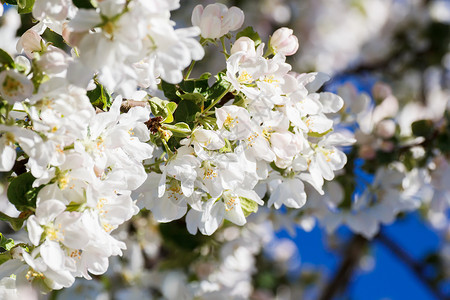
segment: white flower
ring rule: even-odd
[[[231,31],[239,29],[242,25],[244,21],[244,13],[238,8],[233,6],[229,10],[225,5],[218,3],[208,5],[204,9],[202,5],[198,5],[194,8],[191,20],[193,25],[200,27],[202,37],[214,39],[219,38]]]
[[[73,15],[76,9],[71,0],[66,0],[36,0],[34,4],[32,13],[34,18],[42,22],[53,30],[59,34],[61,34],[64,21]]]
[[[269,199],[268,204],[269,207],[273,205],[276,209],[280,208],[283,203],[286,207],[296,208],[300,208],[305,205],[307,196],[304,190],[304,185],[302,181],[298,178],[294,177],[295,178],[282,178],[276,179],[270,182],[271,187],[272,186],[273,190]]]
[[[15,102],[22,101],[31,96],[33,92],[34,88],[33,83],[28,78],[23,75],[12,70],[5,70],[0,73],[0,95],[11,104]]]
[[[251,133],[252,129],[255,125],[250,119],[249,112],[244,108],[233,105],[225,106],[216,109],[215,113],[217,120],[217,125],[219,129],[223,129],[223,133],[226,138],[230,140],[234,140],[243,139],[247,138]]]
[[[42,138],[36,133],[30,130],[15,126],[10,126],[0,125],[0,171],[10,171],[14,164],[16,159],[16,148],[15,143],[18,143],[21,148],[24,152],[30,156],[30,160],[33,160],[37,153],[43,150],[39,146],[42,142]]]
[[[53,46],[49,45],[46,52],[42,54],[36,64],[41,68],[44,73],[51,75],[57,75],[62,73],[67,70],[69,63],[71,59],[65,52],[58,48]]]

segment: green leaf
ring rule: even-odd
[[[236,40],[240,38],[241,37],[248,37],[254,41],[256,48],[260,43],[261,45],[261,39],[259,35],[256,31],[254,31],[253,27],[250,26],[241,31],[236,35]]]
[[[239,197],[242,210],[243,210],[244,214],[246,217],[252,213],[256,213],[258,210],[258,204],[254,201],[250,199],[243,197]]]
[[[20,211],[25,211],[36,207],[36,201],[37,195],[40,190],[43,186],[37,188],[31,187],[35,179],[31,173],[24,173],[13,179],[8,188],[7,195],[10,202]]]
[[[231,84],[227,81],[224,79],[225,73],[221,72],[217,74],[216,78],[217,78],[216,82],[212,85],[208,92],[208,97],[207,95],[208,100],[214,101],[214,99],[216,99],[222,95],[229,88]]]
[[[3,65],[5,65],[11,68],[14,68],[15,66],[15,64],[13,58],[5,51],[1,49],[0,50],[0,63]]]
[[[91,104],[95,107],[97,107],[105,111],[112,105],[112,98],[102,85],[98,83],[96,83],[96,88],[93,90],[87,92],[87,96],[89,97]]]
[[[180,94],[179,97],[183,100],[193,101],[195,103],[199,105],[202,105],[206,100],[206,99],[202,94],[198,93],[190,93],[186,94]]]
[[[445,154],[446,154],[450,152],[450,136],[448,132],[444,132],[444,133],[439,135],[436,140],[437,148],[442,152]]]
[[[208,81],[212,74],[208,73],[204,73],[197,79],[191,79],[183,81],[180,84],[180,89],[186,93],[200,93],[205,95],[206,94],[209,87],[209,85]]]
[[[0,256],[0,265],[9,260],[12,259],[12,256],[10,252],[4,252],[6,253],[1,253]]]
[[[204,235],[199,234],[195,235],[191,235],[186,229],[185,223],[177,222],[171,222],[167,223],[163,223],[159,224],[159,228],[161,236],[164,241],[164,245],[166,245],[174,250],[179,251],[187,251],[188,253],[192,253],[194,249],[195,249],[205,243],[207,240]]]
[[[181,100],[178,96],[177,94],[177,90],[178,90],[176,85],[168,83],[163,80],[162,80],[160,85],[163,92],[166,98],[173,101],[177,102]]]
[[[19,0],[17,1],[18,7],[18,11],[20,14],[24,14],[31,13],[35,2],[35,0]]]
[[[430,136],[433,132],[434,131],[433,122],[430,120],[420,120],[412,123],[411,127],[412,131],[415,136],[421,136],[426,137]]]
[[[174,114],[175,120],[178,121],[187,123],[191,128],[194,124],[195,118],[197,112],[200,112],[200,109],[194,102],[186,100],[182,100],[178,105],[177,109]]]
[[[187,124],[183,122],[180,122],[173,125],[167,124],[166,123],[163,127],[168,130],[172,131],[174,137],[186,137],[190,135],[192,131],[191,130],[188,124]]]
[[[8,239],[4,237],[2,233],[0,233],[0,247],[6,250],[7,251],[11,250],[14,247],[15,243],[13,239],[9,238]]]
[[[90,0],[72,0],[73,4],[77,7],[80,8],[89,9],[93,9],[95,8],[92,4]]]
[[[25,220],[25,218],[14,218],[7,215],[1,212],[0,213],[0,220],[2,220],[10,223],[10,224],[15,231],[17,231],[21,229]]]
[[[162,123],[169,123],[173,122],[173,113],[176,111],[177,105],[175,102],[170,102],[166,100],[163,100],[157,97],[152,97],[149,102],[151,109],[153,115],[155,116],[162,117],[163,119]]]
[[[17,5],[17,1],[15,0],[4,0],[5,3],[12,5]]]

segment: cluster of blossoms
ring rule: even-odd
[[[18,275],[31,280],[42,279],[49,288],[58,289],[72,285],[76,276],[92,277],[87,273],[103,274],[108,266],[108,258],[112,255],[119,255],[125,247],[124,243],[112,237],[111,232],[139,211],[130,195],[132,191],[141,185],[146,173],[141,161],[152,157],[153,147],[145,142],[150,138],[145,122],[150,114],[149,109],[141,107],[132,108],[126,113],[120,115],[121,97],[117,97],[108,112],[96,113],[84,90],[69,84],[64,78],[48,75],[48,79],[39,86],[37,93],[32,94],[33,84],[31,80],[14,70],[4,70],[3,74],[2,97],[14,103],[14,107],[0,127],[1,137],[1,171],[18,173],[16,167],[20,165],[30,171],[18,175],[9,185],[8,196],[18,209],[29,215],[26,226],[32,251],[25,251],[20,247],[13,252],[23,260],[14,259],[5,263],[4,268],[16,266]],[[29,207],[20,190],[25,188],[35,193],[32,200],[34,208]],[[43,60],[36,59],[37,66]],[[33,72],[47,71],[43,68]],[[19,154],[22,160],[15,161]],[[49,53],[45,51],[41,57]]]
[[[353,139],[333,131],[333,121],[326,116],[341,109],[343,101],[337,94],[316,92],[328,77],[319,73],[294,74],[285,57],[296,53],[299,44],[291,29],[281,28],[273,33],[266,53],[258,35],[250,27],[241,32],[228,53],[224,43],[227,71],[219,73],[214,84],[209,86],[209,75],[196,79],[188,79],[194,61],[203,58],[204,48],[194,37],[201,34],[201,43],[206,44],[232,37],[229,32],[240,28],[245,17],[240,9],[219,4],[195,7],[191,22],[199,27],[175,29],[169,11],[179,7],[178,1],[104,0],[95,4],[66,1],[36,1],[31,8],[19,3],[19,9],[31,11],[39,23],[25,32],[17,42],[18,55],[13,58],[6,51],[1,52],[0,93],[2,101],[0,127],[0,169],[10,180],[1,183],[7,193],[2,197],[7,203],[2,218],[19,230],[23,225],[29,235],[2,247],[8,250],[1,268],[3,276],[14,276],[19,286],[27,281],[49,290],[70,287],[78,276],[87,279],[106,272],[111,256],[121,255],[126,246],[115,234],[117,228],[145,207],[156,221],[164,223],[185,217],[188,231],[194,235],[197,231],[207,235],[214,233],[225,219],[237,225],[245,225],[247,216],[265,204],[262,199],[269,190],[268,206],[300,208],[307,202],[303,182],[308,182],[322,195],[324,180],[333,180],[335,171],[344,167],[346,156],[337,146],[352,144]],[[48,27],[59,34],[72,49],[71,55],[40,37]],[[159,87],[168,100],[153,97]],[[218,271],[215,291],[224,284]],[[235,264],[236,274],[242,271],[241,258]],[[231,247],[231,253],[246,251]],[[213,284],[201,293],[211,293]],[[182,71],[191,64],[184,78]],[[246,256],[252,257],[258,247]]]
[[[204,234],[212,235],[224,218],[240,226],[246,223],[245,215],[257,211],[258,205],[263,205],[264,190],[269,186],[272,193],[267,204],[279,209],[283,204],[291,208],[301,208],[306,202],[307,195],[303,189],[303,182],[308,182],[322,194],[323,179],[330,180],[334,179],[334,171],[343,168],[347,156],[335,146],[349,145],[353,142],[352,138],[336,132],[331,134],[333,123],[325,114],[335,113],[341,109],[344,100],[332,93],[315,93],[327,77],[321,74],[296,74],[290,72],[291,66],[285,62],[286,56],[295,53],[299,43],[288,28],[282,28],[275,32],[270,41],[269,49],[276,54],[270,58],[263,57],[264,43],[256,47],[255,41],[247,37],[241,37],[233,43],[224,78],[228,83],[224,92],[235,95],[233,102],[209,112],[212,105],[202,111],[203,115],[216,115],[212,122],[204,119],[189,137],[180,141],[181,146],[161,168],[162,174],[150,173],[141,191],[147,207],[159,222],[168,222],[183,217],[190,206],[186,219],[188,230],[194,234],[199,230]],[[254,190],[258,184],[260,191],[259,195]]]

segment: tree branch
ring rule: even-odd
[[[368,240],[359,235],[355,235],[349,242],[345,250],[344,257],[339,268],[335,273],[333,277],[328,284],[324,289],[319,299],[322,300],[329,300],[331,299],[340,292],[345,291],[355,269],[356,269],[360,259],[364,252],[365,247],[368,243]]]
[[[430,280],[424,273],[424,266],[416,261],[405,251],[390,238],[387,235],[380,231],[380,233],[375,238],[387,248],[404,264],[409,268],[412,272],[429,290],[437,299],[446,300],[450,300],[450,296],[444,295]]]

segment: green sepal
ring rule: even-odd
[[[227,153],[232,152],[232,147],[230,141],[228,139],[224,138],[225,144],[225,146],[224,146],[220,149],[219,150],[220,153]]]
[[[239,197],[242,210],[243,210],[245,217],[246,217],[252,213],[256,213],[258,210],[258,204],[254,201],[250,199],[243,197]]]
[[[313,131],[308,132],[308,136],[318,138],[322,137],[333,131],[333,130],[331,127],[330,129],[322,133],[312,132]]]
[[[178,137],[185,137],[189,136],[192,132],[188,124],[187,124],[183,122],[180,122],[173,125],[168,124],[164,124],[163,128],[170,130],[173,134],[173,136]]]

